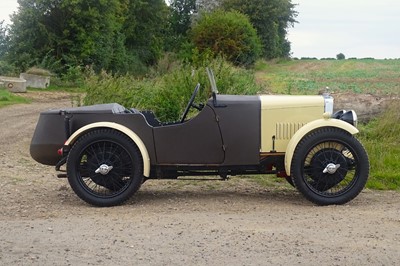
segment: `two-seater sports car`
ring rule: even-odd
[[[39,163],[56,166],[56,170],[61,172],[58,177],[67,177],[70,185],[76,194],[85,201],[96,206],[111,206],[121,204],[132,196],[146,179],[175,179],[181,176],[194,176],[215,175],[225,179],[231,175],[275,174],[286,179],[309,200],[319,205],[344,204],[358,195],[365,185],[369,174],[369,160],[364,148],[354,136],[357,132],[357,117],[354,111],[339,111],[333,114],[333,98],[328,95],[309,96],[267,95],[247,96],[218,94],[212,70],[207,69],[211,87],[211,98],[204,104],[193,103],[201,85],[196,86],[180,121],[164,124],[157,120],[153,112],[126,108],[116,103],[46,111],[41,113],[30,147],[31,156]],[[191,107],[200,110],[196,116],[186,119]]]

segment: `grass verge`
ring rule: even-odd
[[[14,104],[23,103],[28,103],[31,102],[27,99],[23,97],[12,93],[5,89],[0,88],[0,107],[2,107]]]
[[[398,136],[400,132],[400,124],[399,101],[393,101],[384,113],[368,124],[360,127],[360,134],[358,137],[365,147],[368,153],[371,167],[370,172],[370,177],[366,187],[376,189],[383,189],[398,190],[400,187],[400,140]]]

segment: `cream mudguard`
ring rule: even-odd
[[[325,113],[326,109],[326,104],[324,97],[308,96],[273,95],[260,96],[261,106],[261,153],[285,153],[285,168],[287,175],[291,176],[291,164],[294,152],[298,144],[303,137],[315,129],[323,127],[333,127],[342,129],[353,135],[359,132],[354,126],[341,120],[335,119],[331,119],[331,113]],[[321,118],[322,115],[327,118]]]
[[[120,124],[115,123],[111,122],[99,122],[90,124],[84,126],[73,133],[68,139],[64,145],[72,145],[77,139],[80,136],[86,132],[91,129],[100,128],[109,128],[117,130],[123,133],[129,137],[136,144],[140,151],[143,159],[143,174],[146,178],[150,176],[150,160],[148,152],[143,142],[138,135],[128,128]]]
[[[298,144],[302,138],[312,131],[318,128],[327,127],[333,127],[342,129],[348,132],[353,135],[359,133],[358,129],[348,123],[341,120],[333,119],[327,119],[322,119],[316,120],[307,124],[298,130],[293,136],[288,144],[285,155],[285,167],[287,175],[291,175],[291,165],[294,152]]]

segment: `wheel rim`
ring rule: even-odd
[[[308,151],[303,164],[304,166],[302,175],[306,185],[316,194],[326,197],[335,197],[345,193],[352,188],[358,177],[358,159],[354,151],[344,143],[336,141],[318,143]]]
[[[117,196],[126,190],[133,179],[133,159],[127,150],[118,143],[107,140],[108,141],[98,141],[91,143],[85,147],[79,155],[77,164],[76,175],[80,183],[85,190],[92,195],[101,198],[108,198]]]

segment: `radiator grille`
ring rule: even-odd
[[[304,123],[277,123],[276,126],[276,139],[279,140],[287,140],[291,139],[294,134],[303,126],[306,124]]]

